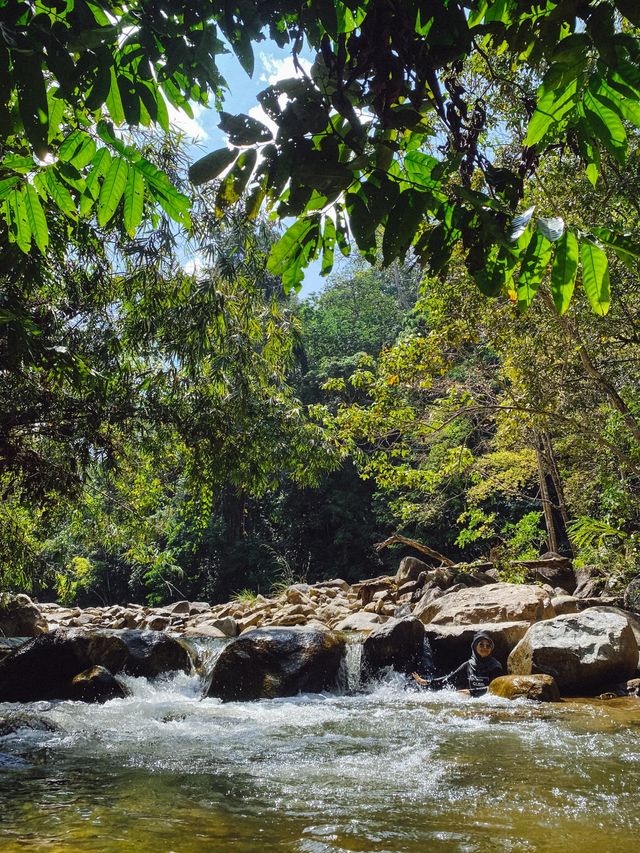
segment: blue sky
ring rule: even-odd
[[[218,65],[227,82],[229,89],[224,106],[225,110],[231,113],[250,113],[256,117],[265,119],[256,97],[258,93],[276,80],[293,76],[295,72],[289,49],[279,49],[273,42],[265,41],[254,46],[255,60],[255,69],[253,77],[249,77],[241,67],[234,55],[230,54],[219,58]],[[178,126],[191,138],[197,137],[197,141],[192,147],[193,160],[197,159],[212,150],[222,147],[226,141],[225,137],[218,127],[218,115],[215,109],[204,109],[196,106],[193,120],[172,110],[172,121]],[[299,296],[303,297],[323,289],[326,280],[320,276],[320,260],[307,269]],[[312,55],[302,55],[301,62],[310,68]]]

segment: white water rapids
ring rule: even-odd
[[[640,787],[640,717],[600,704],[539,705],[488,698],[472,700],[454,692],[416,692],[396,673],[358,693],[358,649],[349,651],[341,694],[302,695],[288,699],[226,704],[214,699],[202,699],[202,679],[178,673],[154,682],[126,677],[131,696],[98,705],[62,701],[0,706],[0,717],[14,729],[0,738],[0,849],[103,852],[290,851],[300,853],[463,851],[636,851],[640,829],[638,794]]]

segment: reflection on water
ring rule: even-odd
[[[294,851],[298,853],[465,851],[636,851],[640,825],[637,794],[640,786],[640,702],[538,705],[494,699],[469,700],[455,693],[414,693],[398,675],[361,695],[317,695],[242,704],[200,699],[201,685],[197,679],[181,674],[156,684],[130,678],[131,697],[97,706],[66,702],[0,706],[0,790],[0,849],[9,853],[20,850],[75,851],[240,851]]]

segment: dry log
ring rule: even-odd
[[[374,545],[375,550],[379,551],[388,546],[394,544],[403,544],[413,548],[435,560],[439,560],[443,565],[450,566],[454,565],[453,561],[431,548],[423,544],[416,541],[400,535],[394,534],[383,542]]]

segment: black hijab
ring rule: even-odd
[[[477,653],[476,647],[481,638],[491,643],[493,652],[494,643],[491,637],[485,632],[478,632],[473,638],[471,646],[472,651],[472,655],[467,664],[469,687],[472,692],[475,690],[484,690],[492,680],[502,674],[502,667],[498,660],[491,655],[487,657],[482,657]]]

